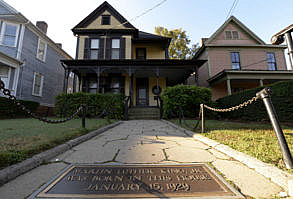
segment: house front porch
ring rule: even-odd
[[[67,91],[69,73],[73,72],[76,76],[74,86],[74,92],[101,93],[120,93],[130,97],[130,101],[129,103],[130,107],[156,107],[157,103],[156,96],[160,95],[163,90],[168,86],[173,86],[182,83],[204,63],[204,60],[177,60],[155,59],[150,60],[62,60],[62,64],[65,70],[64,87],[64,91]]]
[[[214,100],[231,94],[237,92],[244,90],[250,89],[267,85],[280,81],[284,81],[293,79],[293,71],[280,71],[258,70],[224,70],[213,77],[207,80],[209,83],[212,90]]]

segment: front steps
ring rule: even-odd
[[[130,108],[128,114],[128,119],[131,120],[159,120],[160,118],[160,109],[156,107],[132,107],[134,108]]]

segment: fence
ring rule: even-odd
[[[52,124],[64,123],[70,120],[71,120],[80,113],[82,114],[82,128],[85,128],[86,122],[86,115],[87,109],[96,108],[94,107],[86,107],[86,105],[82,105],[72,114],[70,116],[60,120],[51,120],[45,117],[40,116],[39,114],[35,113],[30,110],[25,106],[18,101],[15,96],[11,95],[11,94],[10,90],[6,89],[5,86],[4,82],[0,80],[0,89],[4,95],[8,97],[15,105],[27,113],[33,118],[40,120],[40,121]],[[112,111],[110,107],[111,99],[110,101],[106,107],[97,117],[102,117],[103,115],[107,115],[106,116],[109,121],[109,116],[111,112],[113,116],[116,113]]]
[[[270,88],[266,88],[255,94],[257,95],[256,96],[249,100],[243,103],[233,107],[222,109],[213,108],[208,106],[204,104],[201,104],[200,107],[199,116],[196,125],[191,129],[197,129],[199,125],[199,124],[201,120],[201,133],[205,133],[206,130],[205,125],[205,112],[204,110],[206,109],[217,112],[228,112],[237,110],[245,107],[260,99],[263,100],[265,107],[274,131],[278,140],[279,145],[287,168],[292,170],[293,166],[293,162],[291,154],[286,140],[284,134],[282,130],[275,110],[271,100],[271,95],[272,91]],[[181,106],[180,106],[179,111],[179,123],[182,124],[182,118],[185,123],[184,113]],[[184,124],[188,126],[186,123]]]

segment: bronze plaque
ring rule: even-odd
[[[122,165],[73,165],[49,184],[38,194],[36,198],[42,197],[49,198],[97,198],[118,197],[122,198],[137,197],[172,197],[185,196],[189,197],[204,196],[219,196],[235,198],[243,198],[225,182],[209,167],[205,164],[191,164],[189,165]]]

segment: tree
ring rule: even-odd
[[[181,29],[182,28],[172,30],[168,30],[167,28],[162,27],[158,26],[160,27],[155,27],[155,34],[162,36],[168,37],[172,38],[168,51],[169,51],[169,57],[172,59],[191,59],[194,55],[197,49],[197,45],[195,44],[190,47],[189,48],[190,42],[190,41],[186,33],[186,31]]]

